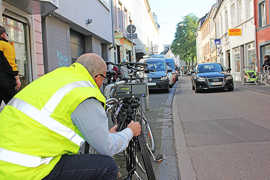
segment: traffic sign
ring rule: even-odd
[[[127,26],[127,32],[131,34],[135,33],[136,32],[136,28],[135,25],[131,24]]]
[[[127,38],[132,39],[137,39],[138,37],[137,33],[133,33],[135,34],[127,34]]]
[[[242,29],[238,28],[234,28],[236,29],[229,29],[228,31],[228,35],[231,36],[241,36],[242,34]]]
[[[216,39],[214,40],[215,44],[216,45],[220,45],[221,43],[221,39]]]

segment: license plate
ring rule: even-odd
[[[211,83],[209,84],[211,85],[222,85],[222,82],[213,82]]]
[[[147,83],[148,86],[156,86],[156,83]]]

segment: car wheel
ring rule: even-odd
[[[234,91],[234,86],[231,86],[231,88],[230,86],[228,90],[230,91]]]

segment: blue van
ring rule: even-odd
[[[169,74],[171,71],[167,66],[164,58],[150,58],[148,59],[144,59],[139,62],[144,63],[148,64],[147,65],[147,70],[148,70],[145,74],[148,80],[148,82],[147,83],[150,90],[152,89],[156,89],[165,90],[167,93],[169,90]]]

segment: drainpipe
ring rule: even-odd
[[[2,8],[2,0],[0,0],[0,25],[3,25],[3,20],[2,13],[3,15]]]
[[[112,27],[112,41],[113,51],[114,63],[116,63],[116,59],[115,44],[114,29],[114,0],[111,0],[111,13]]]

